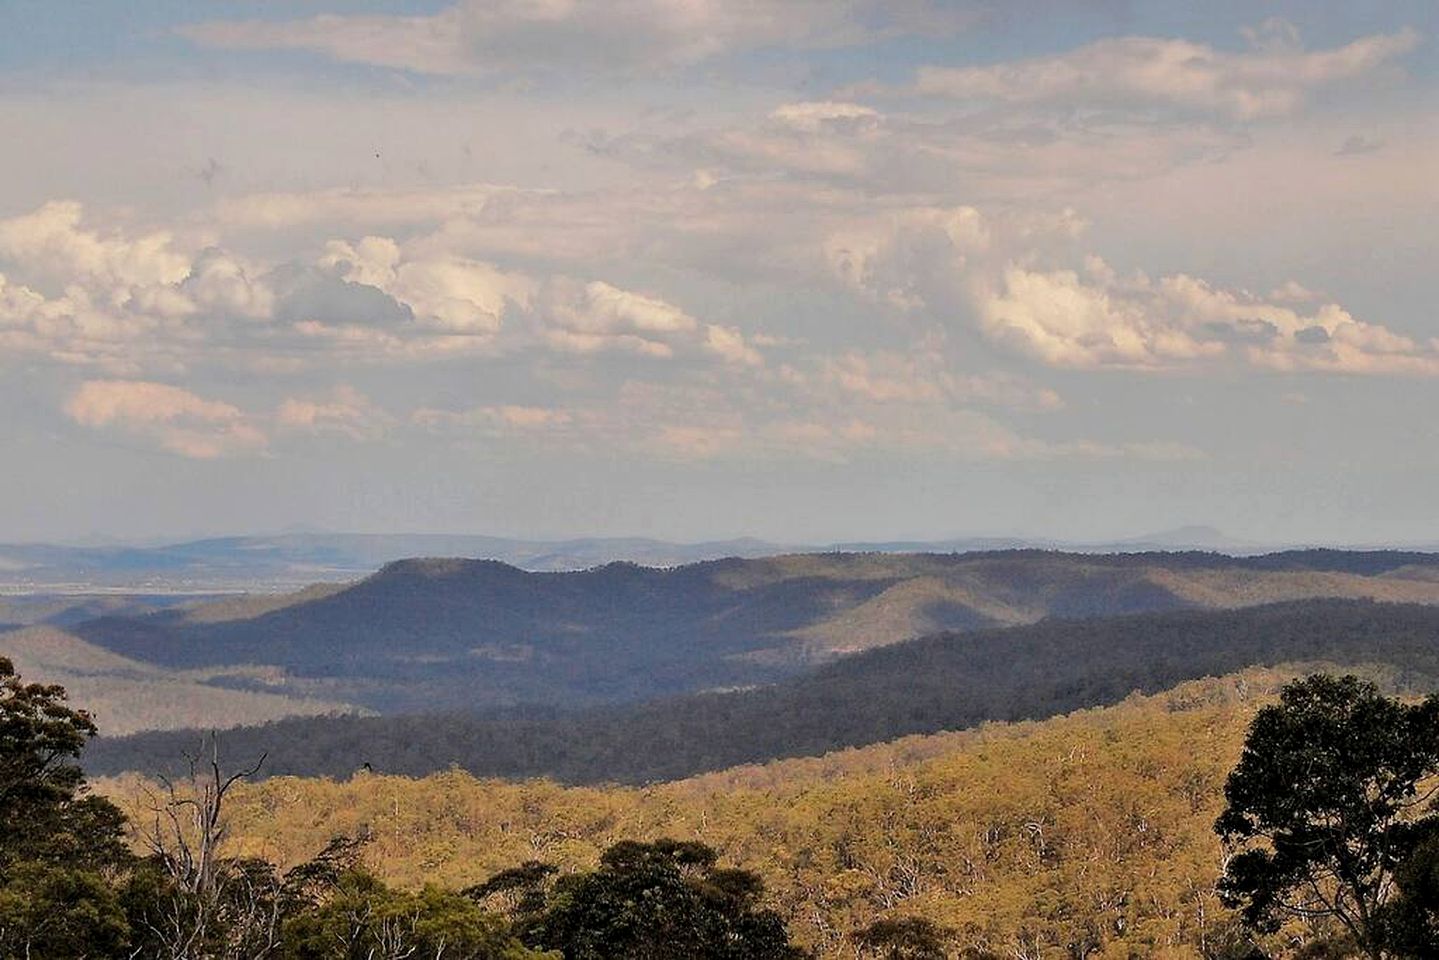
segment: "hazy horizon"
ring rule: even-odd
[[[537,536],[480,530],[396,529],[329,529],[301,524],[272,529],[217,529],[128,538],[99,532],[64,539],[0,541],[18,545],[55,546],[82,548],[107,546],[149,548],[216,540],[260,540],[290,537],[335,537],[487,539],[520,543],[555,544],[635,540],[683,546],[748,542],[798,550],[824,549],[834,547],[896,544],[1005,543],[1052,545],[1056,547],[1122,547],[1127,544],[1150,545],[1166,542],[1223,551],[1226,546],[1247,551],[1313,548],[1400,550],[1411,549],[1428,551],[1439,549],[1439,536],[1430,539],[1419,535],[1401,540],[1342,541],[1307,538],[1288,540],[1252,540],[1208,524],[1185,524],[1163,529],[1119,532],[1082,539],[1060,538],[1041,532],[929,532],[917,536],[837,535],[803,541],[766,536],[761,532],[745,532],[695,539],[620,533],[598,535],[582,532],[549,536]]]

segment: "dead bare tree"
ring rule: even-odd
[[[152,821],[140,837],[170,888],[170,894],[159,902],[147,922],[150,934],[170,960],[209,960],[214,957],[260,960],[278,950],[282,908],[281,883],[272,866],[261,861],[226,858],[221,850],[228,831],[224,815],[226,797],[235,786],[256,774],[265,762],[264,754],[252,765],[228,775],[222,769],[217,735],[211,733],[197,754],[185,756],[189,775],[178,782],[161,776],[161,792],[150,792]]]
[[[252,766],[226,776],[222,771],[217,736],[212,732],[208,738],[209,756],[203,763],[198,755],[185,755],[190,775],[181,785],[165,777],[159,778],[166,794],[160,803],[153,804],[154,824],[144,839],[152,853],[165,865],[167,872],[185,891],[207,898],[214,893],[220,861],[219,850],[228,830],[222,816],[226,796],[235,785],[257,774],[267,757],[263,754]]]

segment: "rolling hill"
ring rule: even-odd
[[[1074,620],[1052,619],[1026,626],[938,635],[856,654],[770,686],[742,691],[690,695],[637,704],[574,710],[524,708],[504,711],[353,718],[298,719],[227,731],[222,738],[227,753],[245,758],[268,754],[267,773],[346,777],[366,763],[380,771],[420,776],[456,765],[482,776],[547,777],[570,783],[663,781],[744,763],[807,755],[995,721],[1039,720],[1078,709],[1118,702],[1134,691],[1153,693],[1190,679],[1292,661],[1390,665],[1410,685],[1439,688],[1439,607],[1322,599],[1224,611],[1190,610]],[[153,733],[95,742],[87,753],[86,766],[98,773],[168,770],[200,737],[193,733]]]
[[[73,627],[76,636],[123,656],[172,669],[266,667],[274,681],[265,689],[354,703],[390,713],[532,704],[569,706],[615,702],[771,683],[835,658],[937,632],[1032,623],[1051,617],[1073,618],[1180,609],[1225,608],[1317,597],[1366,598],[1398,602],[1439,603],[1439,555],[1393,552],[1306,551],[1240,558],[1201,553],[1094,555],[1023,550],[972,554],[819,554],[724,560],[660,569],[618,563],[579,572],[532,573],[491,560],[409,560],[388,565],[375,575],[343,588],[322,587],[290,596],[228,600],[136,616],[105,616]]]

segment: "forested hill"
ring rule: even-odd
[[[1051,620],[1028,626],[940,635],[855,655],[772,687],[722,694],[700,694],[626,707],[607,707],[569,713],[531,711],[483,716],[460,714],[366,718],[297,719],[226,732],[221,739],[227,755],[246,758],[268,753],[267,773],[348,776],[368,762],[376,771],[419,775],[457,765],[483,776],[550,776],[566,782],[646,782],[775,758],[812,755],[912,734],[967,728],[989,720],[1013,721],[1045,718],[1084,707],[1115,703],[1134,691],[1155,692],[1189,679],[1225,674],[1251,666],[1307,661],[1392,665],[1408,686],[1439,687],[1439,608],[1324,599],[1226,611],[1182,611],[1080,620]],[[95,742],[85,762],[96,773],[167,770],[198,742],[198,733],[161,733]]]
[[[941,631],[1030,623],[1049,617],[1079,617],[1192,608],[1225,608],[1317,596],[1439,603],[1439,555],[1392,552],[1301,551],[1242,558],[1205,553],[1086,555],[1029,550],[946,555],[828,554],[725,560],[661,569],[616,563],[577,573],[530,573],[494,561],[416,560],[394,563],[355,585],[279,598],[232,600],[143,616],[103,617],[74,628],[82,639],[130,658],[167,667],[266,666],[265,688],[271,692],[318,697],[394,712],[538,703],[565,705],[606,703],[772,682],[836,657]]]

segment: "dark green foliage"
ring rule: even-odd
[[[1396,664],[1402,680],[1424,685],[1439,676],[1439,608],[1352,601],[1307,601],[1228,611],[1184,611],[1087,620],[1051,620],[1030,626],[937,636],[855,655],[771,687],[724,694],[700,694],[643,704],[572,712],[535,708],[480,715],[297,719],[224,733],[227,750],[245,756],[269,750],[268,774],[349,776],[367,760],[377,771],[417,776],[459,765],[481,776],[549,776],[568,783],[648,782],[774,758],[813,755],[909,735],[970,727],[983,722],[1041,719],[1081,708],[1116,703],[1133,691],[1158,692],[1190,679],[1290,661],[1322,660],[1343,664]],[[196,737],[194,733],[158,733],[96,742],[86,760],[96,772],[164,771]]]
[[[58,686],[22,682],[10,660],[0,656],[0,823],[21,823],[39,811],[51,811],[71,803],[84,777],[76,759],[96,729],[88,714],[66,707],[64,690]],[[0,856],[6,849],[6,839],[0,836]]]
[[[368,874],[357,870],[342,875],[324,901],[283,921],[280,956],[290,960],[367,960],[374,957],[424,957],[430,960],[520,960],[539,956],[525,949],[510,934],[503,923],[463,895],[428,887],[418,893],[396,892]]]
[[[524,922],[542,912],[546,904],[550,887],[558,870],[555,866],[538,861],[528,861],[518,866],[504,870],[483,883],[465,889],[462,893],[478,902],[484,902],[493,898],[502,903],[505,913],[518,922]]]
[[[117,893],[99,872],[24,860],[8,866],[0,875],[0,960],[83,960],[123,956],[129,941],[129,925]]]
[[[1390,950],[1398,957],[1420,960],[1434,956],[1439,950],[1439,818],[1430,817],[1409,836],[1410,851],[1394,872],[1398,894],[1387,906],[1384,913],[1385,940]]]
[[[801,960],[803,953],[789,944],[784,924],[777,914],[759,907],[762,885],[756,876],[745,871],[717,869],[715,852],[700,843],[662,840],[651,843],[624,841],[606,850],[596,871],[568,876],[557,882],[544,910],[527,922],[522,931],[526,941],[540,948],[562,951],[567,960]]]
[[[1285,686],[1279,703],[1262,709],[1252,724],[1242,756],[1224,788],[1228,806],[1215,827],[1233,852],[1220,885],[1223,894],[1255,929],[1272,930],[1287,917],[1322,918],[1339,922],[1362,954],[1379,960],[1387,955],[1386,906],[1397,869],[1408,866],[1417,904],[1426,888],[1421,838],[1432,836],[1432,822],[1406,822],[1428,795],[1420,795],[1420,783],[1439,772],[1439,696],[1412,706],[1382,696],[1373,684],[1351,677],[1316,676]]]
[[[902,917],[878,920],[857,933],[854,938],[859,946],[880,960],[949,960],[947,945],[953,934],[932,922],[920,917]]]
[[[18,822],[26,826],[0,841],[0,861],[33,860],[46,863],[62,863],[72,867],[100,871],[124,867],[132,858],[124,839],[126,826],[124,814],[110,801],[101,796],[73,796],[66,802],[30,808]]]
[[[105,874],[125,868],[131,860],[123,842],[124,817],[115,806],[102,798],[83,796],[84,778],[76,760],[95,728],[87,715],[68,706],[61,687],[24,683],[8,660],[0,657],[0,960],[14,958],[109,957],[126,945],[128,928],[116,894]]]

